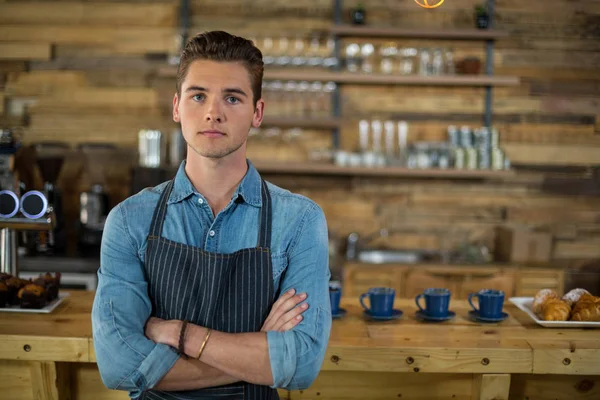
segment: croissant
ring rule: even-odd
[[[588,293],[582,295],[577,303],[584,302],[600,302],[600,297],[596,297]]]
[[[582,297],[586,295],[590,295],[590,293],[585,289],[579,288],[575,288],[577,289],[573,289],[567,293],[562,297],[562,300],[566,301],[569,306],[573,306],[576,303],[581,300]]]
[[[543,289],[538,291],[534,298],[533,305],[533,311],[540,316],[543,312],[545,303],[551,299],[556,299],[560,298],[556,291],[549,289]]]
[[[571,320],[576,321],[589,321],[600,322],[600,301],[595,302],[584,302],[580,304],[578,303],[577,307],[573,311],[572,315]]]
[[[568,320],[571,312],[571,307],[565,301],[558,299],[549,299],[545,304],[543,311],[543,319],[547,321],[564,321]]]

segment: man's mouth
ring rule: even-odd
[[[214,138],[221,137],[225,135],[225,133],[218,130],[207,130],[199,132],[204,136],[210,138]]]

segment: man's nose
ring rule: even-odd
[[[222,122],[223,118],[222,111],[219,103],[218,100],[213,100],[208,104],[208,108],[206,112],[205,119],[208,122]]]

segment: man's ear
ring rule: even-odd
[[[173,121],[179,123],[181,122],[178,108],[179,104],[179,98],[177,92],[174,96],[173,101]]]
[[[259,99],[257,102],[254,113],[252,123],[252,127],[257,128],[259,128],[262,122],[264,115],[264,110],[265,104],[263,100]]]

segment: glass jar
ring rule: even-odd
[[[423,76],[427,76],[431,74],[431,55],[429,50],[425,48],[421,48],[419,52],[419,74]]]

